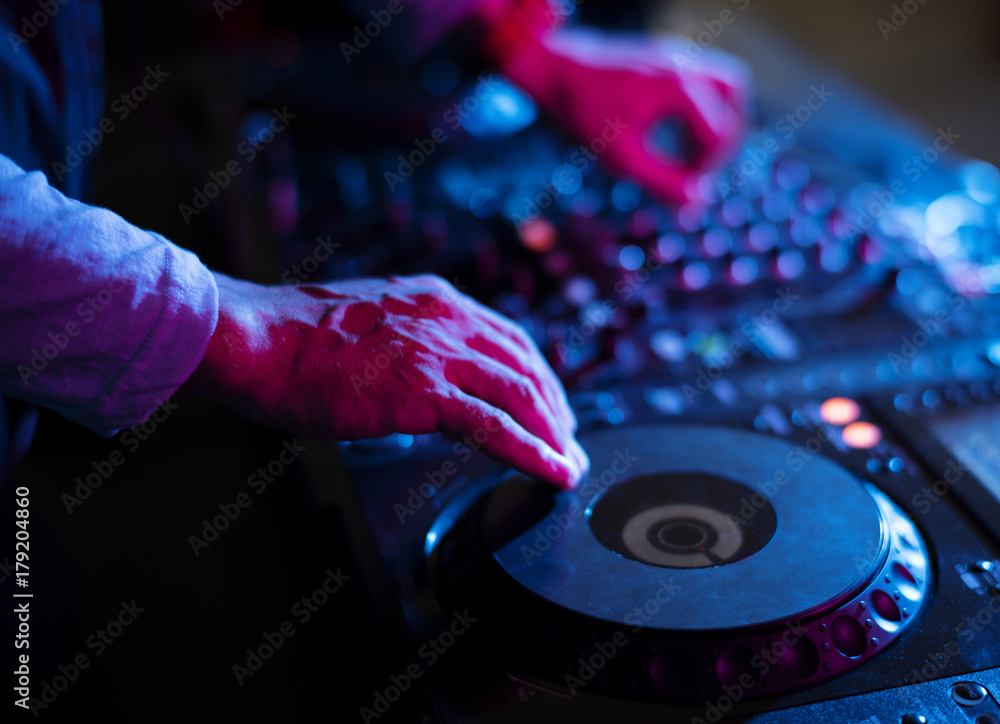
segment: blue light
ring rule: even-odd
[[[619,262],[622,268],[630,271],[634,271],[642,267],[645,260],[645,255],[642,249],[635,245],[627,245],[620,250],[619,257]]]
[[[495,215],[500,210],[500,201],[499,196],[493,189],[484,187],[475,191],[470,198],[469,203],[469,207],[473,214],[479,218],[486,219]]]
[[[756,279],[758,272],[758,263],[754,257],[747,256],[738,258],[733,261],[730,268],[730,274],[734,282],[740,285],[744,285],[749,283]]]
[[[779,255],[776,262],[778,272],[780,276],[786,279],[792,279],[798,277],[804,270],[805,266],[805,262],[801,253],[796,250],[788,250]]]
[[[989,345],[986,353],[989,360],[995,365],[1000,366],[1000,341],[995,341]]]
[[[613,394],[608,392],[600,392],[595,399],[595,406],[604,411],[611,410],[615,405],[615,398]]]
[[[460,102],[464,113],[463,128],[472,135],[481,138],[497,138],[511,135],[531,125],[537,117],[537,108],[534,102],[523,92],[501,77],[495,76],[492,91],[484,95],[478,86],[467,89],[467,95]]]
[[[583,179],[583,175],[579,168],[568,164],[561,164],[553,170],[551,177],[552,185],[560,194],[569,195],[576,193],[582,187]]]
[[[611,196],[612,202],[616,209],[622,212],[628,212],[633,210],[639,205],[641,198],[641,188],[636,182],[630,181],[621,181],[613,185],[611,192]]]
[[[919,291],[923,284],[923,278],[920,272],[915,269],[904,269],[897,274],[896,283],[899,293],[905,296],[910,296]]]

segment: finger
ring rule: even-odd
[[[438,275],[430,274],[419,274],[410,276],[394,276],[389,278],[390,283],[391,282],[409,287],[415,287],[439,291],[450,292],[456,291],[452,285]]]
[[[473,300],[469,300],[482,319],[499,335],[483,335],[487,342],[497,345],[491,351],[479,350],[496,357],[502,349],[506,354],[502,360],[509,366],[535,379],[552,405],[555,412],[569,424],[573,430],[577,430],[577,421],[568,402],[563,386],[554,373],[537,346],[521,326]]]
[[[474,351],[471,356],[467,355],[464,359],[454,360],[446,367],[445,378],[464,392],[508,414],[525,430],[543,440],[560,454],[565,454],[569,432],[554,416],[532,380],[486,355]]]
[[[561,385],[549,371],[548,365],[540,355],[529,355],[503,335],[485,333],[471,338],[466,342],[470,348],[499,361],[508,367],[529,378],[541,392],[552,414],[571,431],[575,431],[577,423]]]
[[[703,152],[700,162],[700,168],[704,169],[725,159],[735,148],[742,137],[745,126],[745,115],[742,110],[734,105],[733,99],[720,89],[714,78],[693,76],[686,80],[684,87],[685,93],[682,99],[687,109],[686,114],[691,132],[701,145]]]
[[[471,298],[467,297],[469,307],[489,326],[501,334],[510,339],[525,351],[538,350],[536,346],[523,327],[492,309]]]
[[[583,448],[578,443],[575,438],[571,437],[568,446],[566,453],[569,458],[576,462],[581,476],[585,475],[590,470],[590,462],[589,457]]]
[[[690,200],[687,179],[691,175],[689,169],[662,160],[650,152],[644,132],[622,136],[607,152],[608,160],[614,164],[619,172],[637,179],[640,183],[662,199],[672,204],[683,204]]]
[[[558,452],[572,460],[581,472],[589,468],[589,458],[573,437],[576,426],[575,416],[567,409],[572,424],[560,423],[560,419],[552,417],[551,410],[542,407],[544,400],[530,378],[519,374],[488,356],[482,356],[476,361],[461,361],[455,364],[450,380],[465,392],[509,414],[527,431],[541,438]]]
[[[573,460],[581,471],[586,471],[590,466],[590,461],[583,449],[572,436],[577,428],[576,416],[569,405],[563,387],[553,375],[548,375],[555,388],[547,398],[543,391],[542,397],[550,406],[553,397],[557,399],[556,410],[549,408],[550,413],[556,415],[555,420],[562,423],[559,431],[557,450]],[[474,337],[467,342],[469,347],[505,364],[516,372],[517,367],[505,362],[505,355],[511,354],[509,350],[498,346],[491,349],[489,340]],[[509,411],[507,407],[483,395],[473,394],[496,407]],[[497,340],[498,345],[511,344],[507,338],[502,337]],[[549,369],[544,360],[539,356],[538,361],[544,371]],[[524,376],[538,386],[539,381],[529,376]],[[520,419],[517,414],[513,417]]]
[[[565,488],[575,487],[582,473],[573,461],[557,452],[539,438],[529,433],[508,414],[454,388],[451,395],[441,400],[439,427],[445,433],[455,437],[472,435],[481,430],[486,433],[486,441],[482,443],[484,452],[503,464],[509,465],[532,477]]]

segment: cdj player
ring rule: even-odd
[[[521,91],[500,79],[489,97],[406,183],[385,183],[407,147],[365,155],[363,149],[299,152],[300,173],[319,197],[302,210],[303,235],[286,240],[286,262],[302,259],[318,236],[341,245],[316,278],[433,271],[526,326],[567,386],[592,468],[577,489],[557,493],[478,454],[480,440],[402,435],[328,447],[331,459],[312,458],[313,477],[365,579],[368,659],[358,663],[362,721],[473,722],[934,722],[1000,723],[1000,174],[990,165],[958,158],[948,127],[918,139],[879,117],[866,140],[834,133],[858,107],[847,90],[805,79],[778,101],[761,102],[742,153],[703,186],[704,208],[665,208],[628,180],[611,177],[541,119]]]

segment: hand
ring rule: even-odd
[[[672,39],[604,35],[592,31],[564,29],[549,33],[540,40],[520,46],[514,55],[500,60],[501,69],[528,92],[569,131],[614,171],[633,178],[669,203],[701,202],[698,187],[701,177],[735,153],[746,130],[751,76],[741,61],[722,53],[701,49],[695,59],[690,51],[691,44]],[[680,123],[679,152],[671,153],[657,143],[656,131],[664,121]]]
[[[437,276],[355,280],[323,285],[264,287],[216,275],[220,297],[219,321],[204,360],[183,389],[227,403],[252,420],[300,434],[332,439],[358,439],[398,433],[419,434],[440,431],[457,438],[472,437],[490,456],[536,478],[567,487],[574,486],[589,465],[586,455],[573,436],[577,424],[560,384],[524,330],[464,295]]]

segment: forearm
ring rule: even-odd
[[[105,435],[142,421],[192,373],[203,355],[217,320],[217,292],[213,278],[197,258],[157,234],[138,229],[109,211],[73,201],[48,185],[42,173],[26,173],[5,157],[0,157],[0,340],[0,392],[56,411]]]

